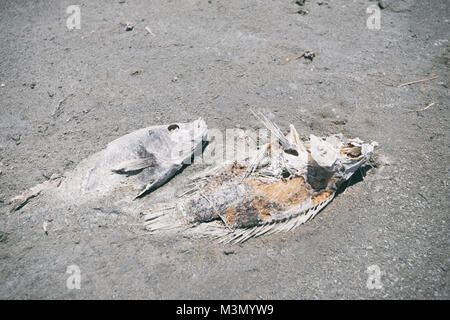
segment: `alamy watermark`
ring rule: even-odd
[[[66,21],[66,25],[69,30],[77,29],[81,29],[81,9],[79,5],[71,5],[67,7],[66,12],[69,15]]]
[[[66,285],[69,290],[77,289],[81,289],[81,272],[80,268],[76,265],[71,265],[67,267],[67,269],[66,273],[71,275],[67,278],[66,282]]]
[[[375,5],[370,5],[366,10],[367,14],[369,14],[369,17],[367,18],[366,25],[369,30],[380,30],[381,28],[381,11],[379,7],[380,6],[373,4]]]
[[[375,4],[368,6],[365,12],[369,15],[366,21],[366,25],[369,30],[381,30],[381,11],[379,6]],[[66,14],[70,15],[68,16],[66,21],[66,25],[69,30],[77,29],[77,30],[81,29],[81,9],[79,5],[71,5],[66,8]]]
[[[204,142],[210,145],[203,150],[200,148],[194,148],[198,141],[195,137],[199,134],[194,131],[185,133],[191,137],[170,136],[175,145],[181,145],[177,148],[173,148],[171,155],[171,159],[179,159],[182,154],[189,150],[195,150],[193,159],[188,158],[182,163],[187,164],[195,163],[194,164],[218,165],[225,162],[229,162],[254,159],[258,155],[265,150],[268,144],[278,145],[278,137],[268,130],[263,128],[257,130],[251,129],[246,130],[238,128],[231,128],[224,131],[214,128],[208,128],[207,138]]]
[[[382,285],[381,278],[382,272],[379,266],[377,265],[372,265],[367,268],[366,273],[370,274],[369,275],[367,280],[366,285],[369,290],[378,289],[376,290],[382,289]]]

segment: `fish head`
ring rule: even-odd
[[[171,161],[187,164],[190,163],[192,155],[199,150],[201,151],[204,143],[207,139],[207,126],[205,122],[202,118],[188,123],[174,123],[167,126],[167,132],[170,138],[171,148]]]
[[[363,165],[369,160],[376,146],[379,145],[376,142],[366,143],[358,138],[354,139],[344,139],[342,135],[334,135],[324,139],[311,135],[310,138],[310,153],[312,158],[319,166],[332,173],[340,180],[347,180]]]

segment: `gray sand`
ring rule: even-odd
[[[311,299],[336,298],[449,298],[449,132],[448,87],[450,6],[447,0],[419,1],[407,0],[387,1],[388,7],[381,11],[381,30],[368,30],[366,8],[376,2],[366,0],[306,1],[307,15],[292,13],[301,8],[290,0],[184,0],[81,1],[81,30],[66,29],[66,9],[72,2],[64,0],[31,1],[2,0],[0,6],[0,103],[0,299],[149,298]],[[196,240],[183,237],[154,237],[144,234],[139,213],[124,216],[102,203],[96,209],[79,207],[61,211],[33,200],[18,212],[8,213],[7,200],[53,175],[72,169],[83,159],[100,150],[117,137],[145,126],[205,118],[210,128],[257,128],[261,126],[249,111],[250,106],[272,111],[283,131],[292,122],[303,136],[339,133],[380,143],[377,153],[391,164],[368,171],[364,181],[357,179],[327,206],[314,220],[292,232],[262,237],[239,246],[225,247],[207,239]],[[67,267],[75,264],[81,269],[81,290],[66,288]],[[317,54],[312,62],[303,58],[279,66],[279,59],[298,54],[310,49]],[[195,164],[163,186],[167,189],[182,183],[185,176],[203,169]],[[381,289],[372,289],[367,284],[373,265],[381,270]],[[431,77],[435,73],[440,78],[399,88],[400,83]],[[124,31],[127,21],[136,25],[132,31]],[[421,112],[408,112],[424,108],[432,102],[436,104]],[[48,236],[42,229],[47,220]]]

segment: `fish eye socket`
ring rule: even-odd
[[[286,153],[289,154],[296,156],[299,156],[299,154],[297,150],[293,149],[287,149],[283,151]]]
[[[167,131],[173,131],[180,128],[179,127],[177,124],[172,124],[170,125],[169,125],[167,129],[169,130]]]

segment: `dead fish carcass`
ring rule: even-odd
[[[250,157],[221,165],[193,179],[192,184],[192,192],[188,195],[181,197],[179,201],[162,209],[154,209],[145,214],[145,224],[148,230],[153,231],[186,227],[197,226],[203,232],[218,236],[224,242],[242,242],[250,238],[262,235],[270,232],[289,231],[311,219],[333,199],[339,187],[353,175],[370,158],[376,143],[364,143],[358,139],[346,139],[341,135],[330,136],[324,139],[311,135],[308,143],[301,141],[295,128],[291,124],[289,134],[285,137],[276,125],[262,114],[256,114],[276,138],[276,141],[265,145],[255,157]]]
[[[105,149],[84,160],[72,171],[64,173],[61,177],[55,177],[43,183],[32,188],[23,194],[11,200],[11,210],[17,210],[24,206],[28,201],[44,192],[49,192],[55,197],[66,203],[72,202],[76,203],[103,198],[107,198],[112,202],[116,201],[131,200],[141,197],[162,185],[175,175],[184,165],[189,163],[194,153],[201,148],[207,137],[207,125],[201,118],[192,122],[153,126],[137,130],[121,137],[109,143]]]

